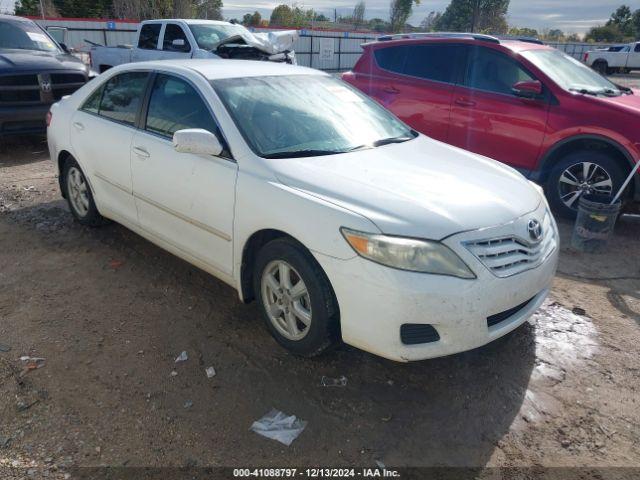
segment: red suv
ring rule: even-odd
[[[413,128],[433,138],[507,163],[531,179],[545,186],[548,200],[558,213],[573,217],[582,193],[616,193],[640,155],[640,93],[614,84],[578,61],[553,48],[531,40],[501,40],[492,36],[466,34],[462,35],[428,34],[421,36],[391,36],[363,46],[364,52],[352,71],[344,74],[343,79],[377,100]],[[640,197],[640,174],[626,191],[627,199]]]

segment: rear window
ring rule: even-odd
[[[449,83],[454,83],[458,54],[461,49],[460,45],[446,44],[436,44],[432,45],[405,45],[378,49],[373,53],[380,68],[393,72],[433,81]]]
[[[136,118],[143,96],[148,76],[148,72],[127,72],[115,76],[108,80],[104,88],[99,110],[99,115],[124,124],[130,125],[134,125]]]
[[[383,69],[398,73],[402,73],[406,56],[406,48],[402,47],[392,47],[388,48],[376,49],[374,54],[377,64]]]
[[[147,24],[143,25],[140,31],[140,35],[139,40],[138,47],[142,49],[148,49],[153,50],[157,48],[161,27],[161,23],[156,23],[154,24]]]

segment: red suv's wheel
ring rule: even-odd
[[[609,196],[613,196],[625,180],[624,170],[616,160],[602,153],[587,150],[572,153],[563,158],[553,169],[549,177],[546,187],[546,193],[550,204],[554,211],[560,215],[571,219],[576,216],[579,200],[582,195],[591,193]]]

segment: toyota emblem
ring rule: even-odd
[[[41,84],[41,88],[42,92],[47,93],[51,92],[52,88],[51,82],[47,81],[42,81]]]
[[[542,238],[543,234],[542,226],[539,221],[535,219],[531,219],[528,223],[527,230],[531,239],[537,242]]]

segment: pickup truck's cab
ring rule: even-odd
[[[222,58],[264,60],[291,63],[295,63],[295,53],[290,49],[297,36],[295,31],[254,34],[242,26],[226,22],[206,20],[163,19],[142,22],[138,30],[136,46],[105,47],[94,45],[91,49],[91,61],[94,68],[102,73],[111,67],[125,63],[154,60],[198,58]]]
[[[584,54],[584,62],[602,74],[611,74],[617,72],[627,73],[633,70],[640,70],[640,42],[629,44],[606,49],[589,51]]]

